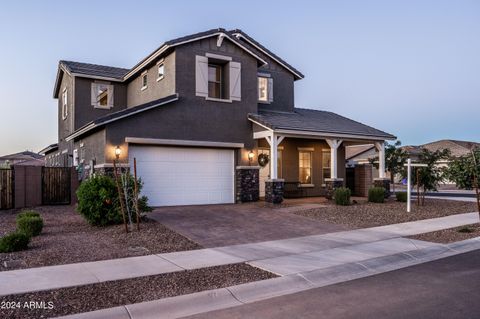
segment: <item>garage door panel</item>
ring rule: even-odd
[[[133,158],[137,158],[137,171],[145,185],[141,192],[149,198],[150,205],[155,206],[184,205],[228,203],[234,203],[234,150],[216,149],[137,146],[130,146],[129,155],[132,164]]]

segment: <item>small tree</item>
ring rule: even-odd
[[[385,142],[385,166],[386,170],[390,173],[390,181],[392,185],[393,189],[393,193],[395,193],[395,179],[394,181],[395,176],[403,171],[404,165],[407,161],[408,155],[406,151],[400,147],[402,142],[398,140],[392,144]],[[378,169],[379,167],[378,160],[379,160],[378,156],[370,160],[370,163]]]
[[[480,196],[479,192],[480,182],[480,149],[471,149],[471,154],[464,156],[452,159],[446,171],[446,177],[451,181],[455,182],[456,186],[463,189],[475,189],[476,193],[477,203],[478,210],[480,215]]]
[[[413,174],[412,179],[414,185],[417,185],[420,190],[420,193],[416,195],[419,196],[420,201],[421,205],[424,205],[425,199],[425,195],[427,191],[436,191],[440,183],[444,180],[445,176],[444,172],[445,168],[438,165],[438,163],[442,160],[450,158],[450,152],[448,149],[433,151],[423,148],[419,156],[419,162],[428,166],[417,168],[418,171],[417,174]]]

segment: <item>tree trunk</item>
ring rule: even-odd
[[[391,171],[390,173],[390,179],[393,190],[393,194],[395,194],[395,188],[394,175]]]
[[[480,197],[479,190],[478,185],[479,187],[478,182],[476,177],[474,174],[474,186],[476,191],[477,207],[479,215],[480,218]]]

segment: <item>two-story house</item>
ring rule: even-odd
[[[345,172],[345,145],[374,143],[382,155],[384,141],[396,137],[384,132],[330,112],[294,107],[294,82],[303,79],[303,74],[242,31],[238,30],[213,29],[166,42],[132,68],[128,69],[74,62],[60,61],[54,91],[54,98],[58,99],[58,142],[43,150],[48,166],[77,166],[83,175],[110,169],[115,158],[121,166],[132,167],[135,158],[138,173],[144,183],[144,191],[153,206],[222,203],[233,203],[244,187],[235,177],[238,170],[246,169],[258,173],[260,180],[258,193],[268,198],[273,189],[284,182],[297,184],[309,196],[324,195],[327,188],[342,185]],[[384,165],[380,155],[380,166]]]

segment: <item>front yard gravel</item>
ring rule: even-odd
[[[406,213],[406,203],[398,202],[393,199],[390,199],[384,203],[369,203],[364,199],[354,198],[358,202],[349,206],[337,206],[331,201],[323,207],[308,210],[304,210],[293,212],[296,214],[330,223],[346,225],[352,228],[362,228],[379,226],[440,217],[456,214],[473,212],[477,211],[476,203],[436,199],[425,199],[425,206],[418,206],[412,202],[412,213]]]
[[[16,318],[20,319],[33,318],[46,318],[84,312],[153,300],[207,290],[220,288],[277,277],[276,275],[245,264],[227,265],[172,273],[117,281],[112,281],[89,285],[38,292],[6,296],[0,297],[0,304],[18,304],[20,309],[0,309],[0,318]],[[49,302],[53,303],[53,309],[33,309],[24,308],[25,302],[29,303],[30,301],[44,302],[48,308]]]
[[[128,257],[171,252],[196,249],[203,247],[157,222],[151,220],[141,223],[141,230],[125,234],[124,225],[119,225],[104,227],[97,227],[91,226],[76,212],[74,206],[46,206],[36,208],[44,220],[44,226],[41,236],[33,237],[28,250],[14,253],[0,253],[0,271],[63,264],[93,261]],[[0,211],[0,236],[15,230],[15,216],[18,211]]]
[[[409,238],[426,241],[445,244],[468,239],[476,237],[480,237],[480,224],[473,224],[471,225],[462,226],[460,227],[447,229],[438,231],[411,236]]]

